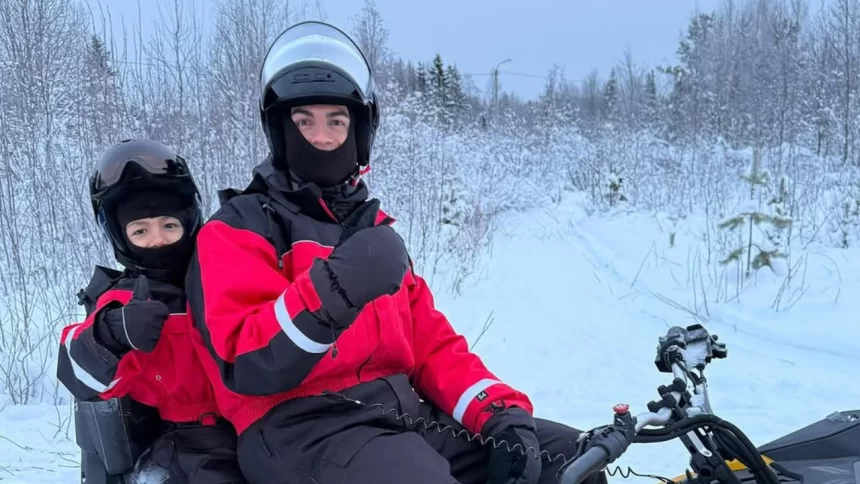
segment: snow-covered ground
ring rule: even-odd
[[[708,370],[713,406],[718,415],[740,426],[758,445],[836,411],[860,407],[860,385],[855,384],[860,363],[860,327],[855,319],[860,309],[860,251],[810,248],[794,257],[805,256],[805,269],[783,293],[779,313],[772,308],[784,278],[764,274],[738,298],[725,303],[725,293],[734,294],[734,280],[723,281],[718,293],[716,272],[705,267],[699,235],[704,223],[691,216],[677,225],[671,245],[667,221],[651,215],[621,213],[588,217],[582,200],[573,195],[557,206],[505,215],[474,283],[463,287],[461,297],[452,297],[438,278],[437,302],[458,330],[475,343],[475,350],[500,377],[531,395],[538,415],[582,428],[608,424],[614,403],[629,402],[634,412],[644,411],[646,402],[657,398],[656,386],[670,382],[668,375],[658,373],[653,362],[657,339],[670,326],[694,323],[690,308],[706,318],[705,326],[728,345],[729,358],[714,362]],[[7,407],[0,412],[0,481],[14,483],[77,483],[77,452],[72,429],[67,426],[69,407],[39,406]],[[634,446],[616,464],[641,472],[672,476],[681,474],[688,461],[680,442]],[[493,322],[478,340],[488,317]]]

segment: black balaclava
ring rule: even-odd
[[[347,137],[342,145],[331,151],[326,151],[318,149],[307,140],[293,121],[289,117],[285,123],[285,152],[287,165],[301,180],[313,183],[322,188],[335,186],[345,182],[356,173],[358,166],[358,158],[355,134],[355,124],[357,120],[350,109],[351,120]]]
[[[175,284],[183,279],[194,244],[189,232],[192,230],[194,208],[183,196],[172,191],[156,190],[149,189],[133,192],[116,204],[115,211],[118,227],[134,261],[152,277]],[[159,216],[168,216],[177,218],[183,226],[183,235],[179,240],[171,244],[156,248],[147,248],[135,246],[128,238],[125,229],[128,223],[134,220]]]

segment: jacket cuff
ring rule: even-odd
[[[509,427],[521,428],[536,432],[536,424],[534,418],[522,408],[512,406],[503,410],[489,418],[483,426],[481,434],[485,436],[492,436],[497,435]]]

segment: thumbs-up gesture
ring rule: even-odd
[[[170,313],[168,308],[163,302],[151,300],[148,281],[145,276],[139,276],[135,283],[131,300],[125,306],[107,311],[101,319],[102,324],[106,325],[111,337],[117,345],[127,350],[138,350],[148,353],[153,351],[161,335],[163,327]]]

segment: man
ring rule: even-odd
[[[254,179],[244,192],[225,191],[221,208],[201,230],[187,282],[191,311],[210,353],[204,357],[213,384],[221,386],[219,408],[239,431],[239,461],[250,482],[449,484],[453,483],[530,484],[555,482],[561,454],[572,456],[578,431],[533,417],[529,397],[498,380],[435,307],[427,283],[413,270],[403,241],[390,226],[394,220],[381,211],[360,177],[369,163],[379,113],[371,72],[360,50],[342,31],[322,22],[303,22],[285,31],[270,48],[261,71],[261,118],[272,156],[256,168]]]

